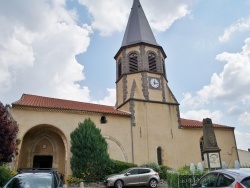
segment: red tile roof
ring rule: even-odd
[[[58,109],[63,110],[72,110],[81,111],[92,112],[108,114],[112,114],[126,116],[131,116],[130,113],[121,111],[116,109],[112,106],[109,106],[96,104],[81,102],[66,100],[62,99],[52,98],[40,96],[25,94],[23,94],[20,100],[17,101],[13,103],[12,102],[12,107],[19,106],[42,108]]]
[[[20,100],[17,101],[13,103],[12,104],[13,107],[18,106],[26,107],[45,108],[55,109],[62,110],[74,110],[79,111],[92,112],[108,114],[112,114],[126,116],[131,116],[131,114],[130,113],[121,111],[116,109],[112,106],[101,105],[97,104],[89,103],[74,101],[66,100],[62,99],[52,98],[40,96],[25,94],[23,94]],[[181,118],[180,121],[182,129],[183,128],[201,128],[204,126],[203,125],[201,121],[185,119]],[[229,128],[231,129],[235,127],[225,126],[227,125],[225,125],[213,124],[214,127],[223,128]]]
[[[181,118],[181,122],[179,123],[181,123],[181,127],[184,128],[202,128],[203,126],[203,122],[195,120],[193,120],[185,119]],[[222,128],[229,128],[231,129],[235,127],[232,127],[224,125],[217,124],[213,124],[213,127]]]

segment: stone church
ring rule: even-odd
[[[155,163],[177,169],[192,163],[196,164],[200,162],[205,166],[205,161],[203,153],[203,122],[180,118],[179,104],[169,87],[165,66],[166,55],[164,50],[157,42],[152,31],[139,0],[134,0],[122,43],[120,48],[115,55],[116,73],[116,102],[115,106],[110,106],[80,102],[27,94],[23,94],[20,99],[12,104],[12,115],[19,125],[19,129],[18,138],[22,139],[19,146],[20,154],[15,158],[14,165],[16,169],[23,167],[50,167],[57,168],[59,172],[65,174],[66,176],[71,174],[70,159],[72,155],[70,151],[71,144],[70,139],[70,134],[77,127],[79,122],[83,122],[85,118],[90,118],[101,131],[108,144],[108,153],[112,159],[138,164],[147,163]],[[238,160],[238,155],[234,132],[234,127],[216,124],[212,125],[220,156],[220,163],[225,162],[229,167],[233,167],[235,160]]]

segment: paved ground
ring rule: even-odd
[[[71,186],[66,186],[65,184],[63,188],[107,188],[101,183],[93,183],[91,184],[87,184],[82,187],[78,186],[73,187]],[[167,184],[164,182],[162,182],[158,184],[157,188],[168,188]],[[132,187],[135,188],[150,188],[145,186],[141,186],[139,187]]]

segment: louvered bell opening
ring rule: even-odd
[[[133,54],[130,54],[129,59],[129,71],[132,72],[137,72],[138,70],[138,64],[137,55],[135,53],[131,53]]]

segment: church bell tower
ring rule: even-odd
[[[166,55],[162,47],[157,43],[151,28],[139,0],[134,0],[124,36],[121,46],[114,58],[116,61],[116,90],[117,94],[116,107],[117,109],[127,111],[131,113],[131,120],[133,143],[132,147],[134,162],[139,161],[151,161],[154,157],[149,154],[147,159],[139,159],[140,147],[146,143],[151,142],[150,137],[154,137],[155,133],[150,130],[151,128],[158,129],[169,124],[165,133],[170,132],[171,126],[178,125],[179,119],[179,104],[170,90],[165,69],[165,63]],[[156,125],[154,119],[158,118],[158,122]],[[160,145],[160,143],[155,143],[155,145]],[[160,109],[161,113],[157,113]],[[150,136],[147,135],[151,132]],[[149,147],[148,145],[144,147]]]
[[[116,74],[117,96],[117,101],[116,105],[118,109],[123,107],[130,100],[142,100],[154,102],[178,102],[174,99],[171,99],[174,95],[168,96],[169,91],[167,77],[165,69],[165,63],[166,55],[162,47],[157,43],[142,7],[139,0],[134,0],[121,47],[115,56],[116,64]]]

